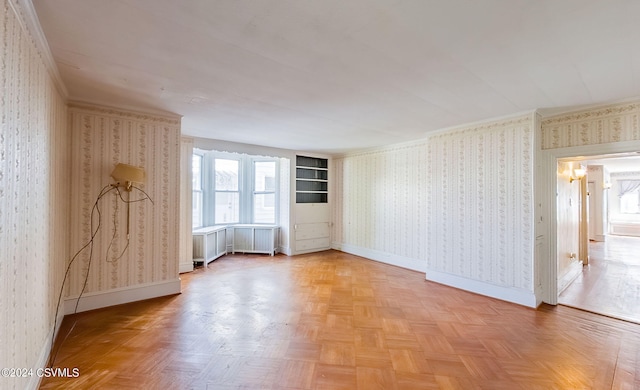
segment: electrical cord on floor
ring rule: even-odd
[[[55,344],[57,323],[58,323],[58,315],[62,296],[67,278],[72,265],[81,253],[88,247],[90,247],[89,264],[90,266],[93,250],[93,246],[94,240],[101,226],[101,214],[99,206],[99,201],[107,194],[116,188],[111,185],[103,187],[96,199],[91,210],[90,219],[90,225],[91,235],[89,241],[76,252],[71,259],[66,269],[60,290],[55,312],[51,345],[52,353]],[[57,355],[57,348],[54,353],[50,355],[48,367],[52,367]],[[96,211],[98,215],[98,223],[96,228],[94,231],[93,224],[94,214]],[[75,311],[77,311],[77,302]],[[87,272],[87,278],[88,276],[88,270]],[[80,296],[78,300],[79,303]]]
[[[94,240],[102,224],[102,215],[99,205],[100,200],[109,193],[115,190],[120,200],[129,206],[129,204],[148,200],[153,204],[155,203],[146,192],[137,186],[130,187],[136,189],[144,194],[144,197],[133,200],[125,200],[117,184],[109,184],[102,188],[93,205],[90,216],[90,226],[91,236],[88,242],[75,253],[71,259],[66,269],[62,283],[57,303],[54,319],[53,332],[51,344],[51,352],[48,367],[52,367],[57,355],[60,346],[67,338],[75,327],[75,322],[62,340],[57,349],[53,350],[55,344],[58,315],[62,296],[67,278],[72,265],[79,255],[88,247],[90,248],[88,265],[82,289],[76,301],[74,313],[77,313],[79,302],[87,286],[93,255],[93,248]],[[117,234],[116,214],[118,209],[116,200],[116,210],[113,217],[114,229],[114,233],[107,250],[107,260],[109,251]],[[119,260],[124,254],[129,245],[129,238],[127,235],[127,243],[121,254],[114,260],[106,262],[114,262]],[[94,231],[93,221],[96,211],[98,216],[97,226]]]

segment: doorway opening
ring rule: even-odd
[[[576,157],[572,159],[559,159],[558,162],[571,160],[576,161],[588,168],[585,179],[586,197],[579,200],[586,205],[586,225],[582,227],[588,234],[588,258],[564,289],[559,286],[558,303],[564,305],[640,324],[640,242],[640,158],[636,153],[585,157]],[[566,213],[563,204],[557,203],[558,219]],[[559,182],[558,191],[558,203],[562,198],[562,187]],[[560,242],[563,238],[558,234],[558,249],[563,247]],[[558,269],[559,281],[564,270]],[[562,265],[559,250],[558,267]],[[572,195],[563,194],[565,198]]]

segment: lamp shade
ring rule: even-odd
[[[586,174],[586,169],[581,167],[579,168],[574,169],[574,172],[576,176],[576,178],[580,179],[584,177]]]
[[[146,178],[145,176],[145,172],[143,168],[121,163],[118,163],[113,171],[110,175],[119,183],[125,184],[138,183],[144,183]]]

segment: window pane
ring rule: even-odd
[[[621,213],[640,213],[639,204],[639,194],[638,190],[633,192],[627,193],[620,198],[620,209]]]
[[[275,223],[275,194],[271,193],[266,194],[254,194],[254,223]]]
[[[202,192],[197,191],[193,191],[192,202],[192,228],[202,227],[203,223],[202,216],[203,218],[202,199]]]
[[[215,197],[215,224],[235,223],[239,222],[239,193],[235,192],[216,192]]]
[[[216,191],[238,191],[239,189],[238,182],[239,184],[239,161],[235,160],[215,159],[215,187]]]
[[[192,157],[192,190],[201,190],[202,188],[201,180],[202,176],[202,156],[194,154]]]
[[[268,192],[275,191],[275,186],[276,166],[275,162],[271,161],[261,161],[254,163],[254,190],[257,192]]]

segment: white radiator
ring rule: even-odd
[[[226,244],[227,240],[226,235],[226,226],[216,226],[212,227],[197,229],[192,232],[193,236],[193,261],[200,263],[207,263],[227,253],[227,249]]]

